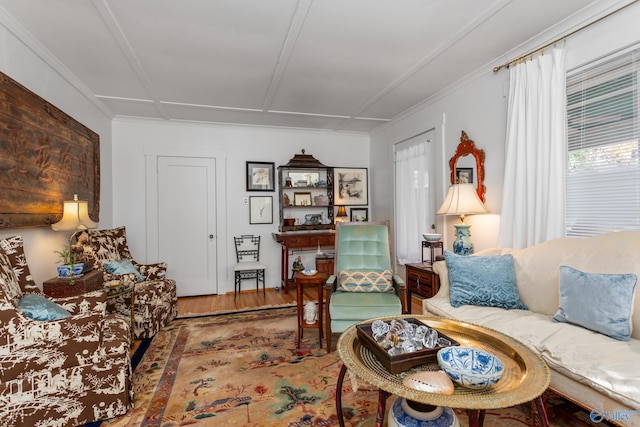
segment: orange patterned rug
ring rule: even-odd
[[[296,328],[296,308],[278,308],[176,320],[155,336],[134,372],[133,379],[136,406],[123,417],[102,423],[100,427],[175,426],[338,426],[335,408],[335,388],[341,365],[337,352],[327,354],[325,349],[318,349],[316,330],[306,330],[301,350],[295,350]],[[347,380],[343,392],[343,407],[346,425],[353,427],[376,414],[377,390],[359,380],[356,393],[351,388],[351,382]],[[530,426],[527,404],[516,408],[487,411],[485,426]],[[457,411],[462,425],[468,425],[463,411]],[[553,423],[552,425],[586,425],[578,424]]]

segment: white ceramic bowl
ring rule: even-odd
[[[306,270],[302,270],[302,272],[304,275],[311,276],[316,274],[317,272],[317,270],[304,269]]]
[[[488,352],[476,348],[456,346],[450,346],[442,349],[438,351],[437,356],[438,363],[442,370],[446,372],[453,381],[465,387],[478,390],[489,388],[498,382],[503,374],[504,368],[503,362],[496,356]]]
[[[442,234],[430,233],[424,233],[423,236],[424,240],[428,241],[433,242],[441,240],[442,236]]]

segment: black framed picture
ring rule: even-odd
[[[368,205],[368,181],[367,168],[334,168],[334,205]]]
[[[249,196],[250,218],[250,224],[273,224],[273,196]]]
[[[459,184],[473,183],[473,168],[456,168],[456,183]]]
[[[353,222],[361,222],[368,221],[368,208],[351,208],[350,211],[350,221]]]
[[[275,162],[264,162],[246,161],[246,191],[275,191]]]

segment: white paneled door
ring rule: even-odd
[[[168,263],[167,276],[177,281],[177,296],[187,296],[217,294],[216,255],[216,176],[216,158],[157,156],[158,210],[158,257]]]

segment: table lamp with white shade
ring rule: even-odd
[[[464,219],[465,215],[474,214],[483,214],[490,213],[478,196],[475,186],[472,184],[453,184],[449,188],[444,201],[437,213],[439,215],[456,215],[460,217],[461,222],[454,225],[456,229],[456,238],[453,244],[453,252],[460,255],[469,255],[473,253],[473,245],[470,239],[470,225],[464,223]]]
[[[51,224],[51,228],[55,231],[73,231],[69,239],[69,249],[72,251],[75,263],[75,253],[76,249],[72,245],[74,237],[84,230],[97,228],[98,224],[89,218],[89,213],[88,202],[83,200],[78,200],[77,194],[74,194],[74,199],[65,201],[63,207],[63,215],[60,221]]]

